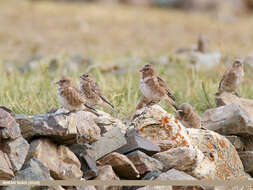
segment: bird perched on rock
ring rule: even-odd
[[[99,105],[105,107],[109,107],[115,111],[116,112],[118,112],[114,107],[107,99],[102,91],[96,82],[89,73],[85,73],[79,77],[82,79],[79,86],[80,90],[85,97],[89,105],[94,106]]]
[[[235,93],[237,96],[236,90],[243,81],[244,80],[244,76],[243,65],[242,61],[237,60],[233,63],[232,67],[228,68],[223,75],[219,85],[218,93],[216,93],[216,95],[220,95],[222,92],[226,92]]]
[[[70,79],[66,77],[63,77],[58,81],[55,83],[59,85],[57,94],[59,103],[64,107],[64,108],[69,110],[69,112],[65,114],[69,114],[72,112],[83,110],[89,111],[93,113],[98,116],[100,116],[99,115],[96,110],[87,104],[85,98],[77,88],[75,87]]]
[[[188,128],[201,128],[201,120],[199,116],[195,111],[191,105],[187,103],[184,103],[179,106],[177,111],[176,112],[176,119],[180,120],[185,127]]]
[[[139,71],[142,72],[142,77],[140,81],[140,88],[143,95],[148,101],[150,103],[157,103],[162,100],[168,101],[170,105],[176,110],[177,110],[177,106],[176,105],[174,96],[170,93],[169,89],[167,88],[165,83],[156,73],[154,69],[151,64],[147,64]]]

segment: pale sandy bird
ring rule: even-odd
[[[174,96],[170,93],[169,89],[166,87],[166,83],[157,75],[152,65],[148,64],[147,64],[139,71],[142,72],[142,77],[140,81],[140,88],[143,95],[150,103],[157,103],[162,100],[168,101],[170,105],[176,110],[177,110],[177,106],[176,105]]]
[[[196,113],[194,109],[191,105],[187,103],[184,103],[179,106],[177,111],[176,112],[176,119],[180,120],[185,127],[188,128],[201,128],[201,119],[197,113]]]
[[[223,92],[227,92],[234,93],[237,95],[236,91],[240,84],[243,82],[244,78],[243,64],[241,61],[237,60],[233,63],[232,67],[228,68],[223,75],[219,85],[218,93],[216,93],[216,95],[220,95]]]
[[[82,79],[79,86],[80,90],[85,97],[89,105],[94,106],[99,105],[105,107],[109,107],[115,111],[116,112],[118,112],[114,107],[107,99],[102,91],[96,82],[89,73],[85,73],[79,77]]]
[[[99,116],[99,115],[96,110],[87,104],[85,98],[77,88],[75,87],[70,79],[66,77],[63,77],[58,81],[55,83],[59,85],[57,94],[59,103],[66,109],[70,111],[69,112],[65,114],[69,114],[72,112],[83,110],[89,111]]]

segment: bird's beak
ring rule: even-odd
[[[81,74],[80,79],[83,79],[84,80],[83,76]]]
[[[145,70],[141,69],[140,68],[139,72],[143,72]]]

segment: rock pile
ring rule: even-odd
[[[67,115],[62,114],[62,109],[57,110],[56,112],[32,116],[18,115],[8,112],[4,109],[0,108],[0,138],[1,142],[0,153],[0,179],[19,180],[43,180],[47,179],[64,180],[70,179],[85,180],[119,180],[123,179],[146,180],[164,180],[228,179],[249,178],[253,171],[251,162],[253,155],[252,147],[253,141],[251,137],[253,132],[250,110],[243,103],[247,100],[224,94],[216,99],[221,107],[208,110],[202,114],[202,124],[206,129],[185,128],[173,115],[168,113],[157,105],[146,107],[136,111],[134,118],[128,126],[124,125],[122,121],[113,118],[108,114],[101,111],[98,117],[89,112],[81,111]],[[45,189],[108,190],[121,190],[178,189],[185,188],[178,186],[174,187],[160,186],[153,188],[148,186],[142,187],[88,186],[90,187],[45,187]],[[187,187],[187,189],[209,189],[205,187],[199,186],[197,187]],[[23,189],[14,186],[1,189]],[[229,97],[234,98],[231,104]],[[39,189],[39,187],[32,187],[32,189]]]

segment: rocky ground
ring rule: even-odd
[[[75,179],[82,180],[120,180],[124,179],[131,180],[151,180],[158,179],[162,180],[189,179],[249,179],[253,173],[252,161],[253,155],[253,129],[252,100],[242,98],[229,94],[224,94],[216,98],[218,107],[206,110],[202,115],[202,126],[207,129],[186,128],[172,115],[158,105],[143,108],[136,111],[131,121],[123,122],[101,111],[99,117],[90,112],[80,111],[69,115],[65,115],[66,110],[61,108],[54,112],[32,116],[16,114],[4,106],[0,108],[0,137],[1,141],[0,160],[0,180],[44,180],[48,179],[61,180]],[[132,187],[91,186],[87,187],[49,187],[44,189],[109,190],[144,190],[153,189],[149,187]],[[187,187],[187,189],[219,189],[214,187]],[[27,189],[27,187],[13,187],[2,187],[3,190],[14,189]],[[249,187],[226,187],[222,189],[252,189]],[[176,187],[166,187],[166,189],[185,189],[178,186]],[[157,190],[164,189],[164,186],[156,186]],[[39,189],[39,187],[30,187],[30,189]]]

